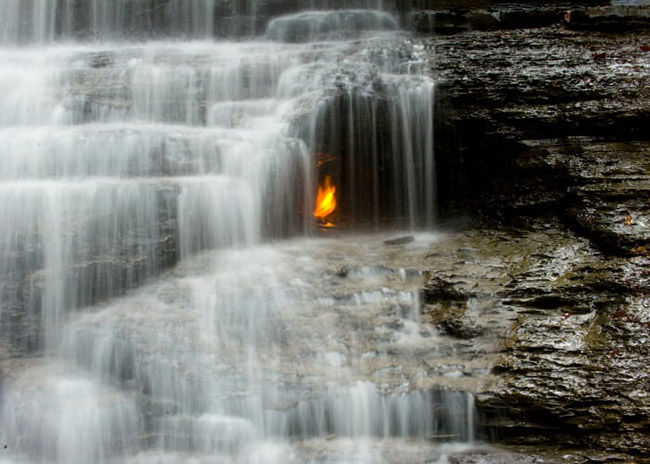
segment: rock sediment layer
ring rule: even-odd
[[[499,23],[499,7],[454,12],[455,26],[430,39],[423,39],[431,53],[432,73],[440,78],[445,120],[437,142],[445,155],[438,162],[443,186],[441,194],[447,213],[462,212],[508,231],[503,245],[483,244],[490,249],[472,258],[472,266],[446,274],[438,272],[424,293],[443,288],[445,295],[465,294],[467,302],[494,300],[488,307],[511,310],[512,322],[505,331],[501,325],[501,353],[493,372],[501,378],[501,385],[478,396],[486,424],[505,442],[517,444],[561,444],[613,453],[606,459],[624,461],[631,455],[642,461],[650,449],[649,373],[647,369],[649,325],[648,249],[650,245],[648,189],[650,178],[647,162],[650,120],[650,40],[646,7],[546,3],[502,7],[506,18],[514,9],[523,13],[511,23]],[[578,241],[561,245],[540,224],[557,222],[559,230],[567,228],[588,239],[591,245]],[[447,327],[462,327],[472,321],[465,310],[442,311],[438,308],[431,313]],[[496,20],[482,25],[471,23],[487,12]],[[520,241],[516,258],[505,248]],[[442,306],[452,304],[433,292],[430,299],[443,301]],[[513,232],[513,223],[525,231]],[[588,457],[575,457],[577,463]]]

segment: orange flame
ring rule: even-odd
[[[335,211],[337,204],[335,193],[336,193],[336,187],[331,184],[331,177],[326,175],[323,184],[319,185],[316,203],[316,207],[313,214],[316,218],[323,220]]]

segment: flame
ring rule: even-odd
[[[335,211],[337,204],[335,193],[336,193],[336,187],[331,184],[331,176],[325,176],[323,184],[319,185],[316,203],[316,207],[313,214],[316,218],[323,220]]]

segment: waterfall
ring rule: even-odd
[[[314,238],[318,225],[311,214],[319,180],[330,174],[340,190],[340,227],[431,227],[435,217],[435,165],[433,157],[433,81],[419,74],[423,65],[418,48],[404,40],[389,7],[380,1],[351,2],[349,9],[329,11],[341,2],[311,1],[307,12],[299,12],[301,2],[201,0],[0,0],[0,368],[0,442],[2,462],[86,463],[91,462],[315,462],[308,456],[351,454],[353,462],[377,462],[383,440],[416,440],[425,448],[431,435],[448,434],[460,441],[471,440],[472,404],[462,392],[413,388],[413,377],[381,381],[359,367],[377,355],[359,339],[347,340],[346,324],[362,314],[373,318],[379,308],[411,307],[409,314],[418,313],[417,288],[394,291],[361,288],[381,274],[362,277],[351,301],[332,301],[333,289],[321,284],[331,263],[324,243]],[[421,341],[420,337],[398,329],[391,336]],[[253,36],[243,40],[221,39],[232,34]],[[406,327],[418,323],[404,313]]]
[[[388,9],[390,3],[382,0],[181,0],[3,0],[0,3],[0,39],[3,43],[20,42],[48,43],[54,40],[79,39],[121,39],[155,37],[208,38],[214,36],[226,37],[230,35],[252,35],[263,32],[264,24],[270,17],[297,11],[306,8],[312,10],[338,8]]]

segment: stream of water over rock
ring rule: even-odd
[[[472,396],[420,385],[427,372],[418,365],[417,354],[434,348],[436,332],[419,322],[419,291],[424,276],[412,262],[435,237],[423,235],[407,251],[385,247],[378,236],[314,238],[319,224],[311,217],[317,185],[325,174],[334,177],[342,203],[336,217],[351,229],[396,224],[410,229],[432,225],[435,213],[435,168],[432,137],[434,82],[418,74],[422,65],[417,49],[398,30],[398,21],[377,2],[360,2],[359,9],[297,12],[271,20],[264,36],[215,41],[226,14],[255,23],[257,8],[273,2],[145,1],[0,0],[0,302],[2,373],[0,380],[0,463],[333,462],[437,462],[445,453],[434,441],[471,442],[474,434]]]

